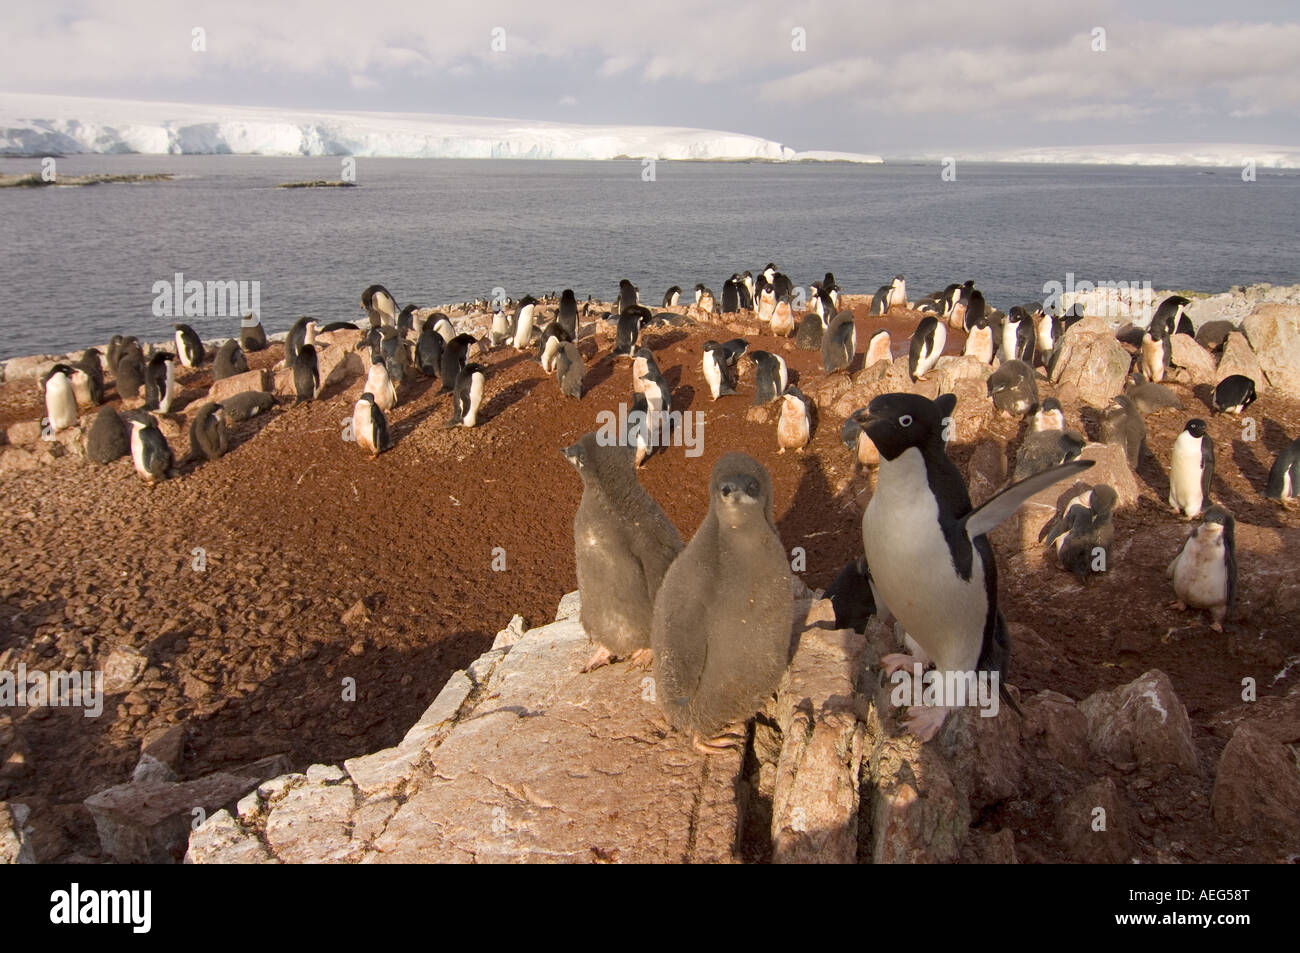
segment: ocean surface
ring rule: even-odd
[[[1260,170],[1254,183],[1243,183],[1238,169],[959,164],[955,181],[943,182],[938,164],[736,164],[660,162],[647,182],[639,160],[596,162],[504,160],[357,159],[355,189],[277,189],[279,183],[340,176],[340,158],[90,155],[57,159],[59,174],[166,172],[179,176],[172,182],[0,190],[0,285],[7,299],[0,315],[0,358],[103,344],[115,332],[164,341],[174,320],[188,321],[204,338],[233,336],[238,318],[154,316],[154,284],[182,272],[187,280],[259,282],[261,313],[268,332],[284,331],[302,314],[327,321],[364,319],[359,296],[369,283],[386,284],[400,304],[437,305],[489,295],[497,285],[514,297],[573,288],[578,295],[613,298],[620,278],[630,278],[652,308],[672,283],[689,290],[699,280],[718,292],[732,271],[758,271],[770,260],[803,286],[831,269],[845,291],[868,293],[902,272],[911,297],[972,277],[997,308],[1041,298],[1047,281],[1149,281],[1154,288],[1223,292],[1236,283],[1300,283],[1300,173]],[[0,172],[39,172],[37,159],[2,159]]]

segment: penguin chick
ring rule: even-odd
[[[635,475],[632,450],[625,443],[602,445],[597,433],[589,433],[562,452],[583,481],[583,492],[573,526],[575,555],[580,601],[580,623],[598,649],[581,671],[588,672],[618,658],[629,657],[641,668],[649,664],[654,601],[665,573],[684,545],[675,527],[640,484]]]
[[[777,424],[778,453],[784,453],[788,448],[800,453],[810,440],[811,432],[810,413],[808,399],[791,384],[782,395],[781,409]]]
[[[709,485],[710,509],[693,538],[668,568],[655,599],[651,638],[657,701],[673,728],[692,735],[696,749],[710,754],[743,743],[743,725],[776,689],[789,659],[793,613],[792,579],[786,553],[773,519],[771,478],[765,468],[749,455],[734,452],[723,455],[714,468]]]
[[[1178,600],[1170,607],[1182,612],[1189,607],[1210,610],[1213,629],[1222,633],[1224,620],[1235,605],[1237,577],[1235,553],[1235,519],[1226,508],[1216,505],[1207,509],[1201,522],[1191,533],[1167,569],[1167,574],[1172,582]]]
[[[1130,468],[1134,470],[1138,469],[1144,451],[1147,431],[1144,419],[1131,399],[1127,395],[1121,394],[1114,397],[1103,411],[1099,426],[1099,438],[1102,443],[1123,447]]]
[[[1115,490],[1108,485],[1101,484],[1091,489],[1088,504],[1073,503],[1046,538],[1046,543],[1055,545],[1058,565],[1074,573],[1085,585],[1090,574],[1108,571],[1110,551],[1114,540],[1112,514],[1118,498]]]

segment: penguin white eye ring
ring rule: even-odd
[[[903,427],[910,427],[913,422],[913,416],[905,414],[898,418],[898,423]]]

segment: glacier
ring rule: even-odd
[[[279,156],[334,156],[430,158],[489,158],[601,160],[624,158],[669,160],[881,163],[880,156],[842,152],[800,152],[776,142],[749,135],[695,128],[635,125],[591,125],[434,114],[335,111],[315,112],[267,107],[222,106],[0,93],[0,155],[86,154],[241,154]]]
[[[957,158],[973,162],[1033,164],[1042,163],[1093,165],[1212,167],[1242,167],[1247,160],[1252,160],[1256,169],[1300,169],[1300,146],[1238,143],[1165,143],[1151,144],[1088,145],[1007,149],[981,152],[958,153]],[[941,161],[943,157],[936,154],[928,154],[919,158],[929,161]]]

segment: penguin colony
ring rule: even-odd
[[[842,422],[841,438],[855,465],[875,470],[875,489],[861,516],[862,549],[828,589],[838,624],[861,629],[872,615],[897,621],[903,649],[880,660],[886,674],[917,665],[948,671],[1010,674],[1013,651],[998,600],[997,568],[988,534],[1034,493],[1074,481],[1039,538],[1061,569],[1084,583],[1105,570],[1116,539],[1114,487],[1077,481],[1092,464],[1078,458],[1086,439],[1069,428],[1059,402],[1039,397],[1038,376],[1050,372],[1063,334],[1084,315],[1024,303],[999,312],[969,280],[909,302],[901,274],[871,297],[871,317],[902,309],[921,315],[905,348],[909,379],[923,382],[949,348],[949,328],[965,332],[964,353],[993,368],[986,395],[997,412],[1026,422],[1011,484],[976,509],[947,451],[949,423],[962,412],[953,394],[882,393]],[[659,705],[668,723],[707,754],[744,741],[745,724],[775,691],[789,658],[793,602],[790,562],[774,523],[772,478],[756,459],[738,451],[722,455],[710,476],[708,514],[687,541],[640,485],[636,471],[655,455],[664,436],[630,424],[614,446],[590,433],[562,451],[583,482],[573,538],[584,628],[597,648],[584,671],[622,660],[653,669]],[[444,428],[483,426],[489,367],[472,359],[502,347],[527,354],[552,378],[558,397],[583,400],[586,365],[580,342],[612,336],[612,349],[596,359],[627,368],[629,404],[643,415],[672,412],[674,394],[644,333],[649,329],[746,318],[757,333],[790,339],[784,348],[820,351],[822,375],[846,374],[895,359],[888,330],[866,336],[860,365],[856,321],[830,271],[796,300],[794,283],[772,264],[726,278],[719,298],[702,282],[688,295],[674,284],[653,313],[630,280],[619,281],[612,311],[567,289],[560,295],[464,303],[458,310],[486,320],[483,336],[460,332],[447,314],[404,306],[381,284],[362,292],[363,322],[298,320],[285,338],[283,367],[291,373],[295,403],[318,400],[323,392],[317,335],[343,329],[358,331],[366,381],[349,420],[353,441],[373,460],[395,445],[387,417],[419,378],[435,379],[450,400]],[[56,431],[79,425],[79,407],[103,404],[106,370],[122,400],[143,400],[143,408],[122,414],[103,406],[87,429],[87,455],[99,465],[127,456],[141,479],[150,484],[229,452],[231,426],[272,408],[272,395],[248,392],[202,406],[192,420],[189,455],[177,463],[150,410],[167,415],[183,403],[176,370],[211,363],[214,381],[247,371],[246,353],[269,347],[260,323],[246,321],[237,338],[208,349],[189,325],[175,325],[174,351],[147,349],[134,337],[114,337],[105,354],[91,348],[74,364],[58,363],[39,378],[49,426]],[[1203,419],[1192,417],[1170,447],[1168,504],[1174,516],[1196,523],[1166,570],[1177,608],[1207,611],[1216,631],[1229,620],[1238,595],[1233,514],[1215,500],[1215,449]],[[803,451],[817,425],[815,411],[780,352],[752,348],[744,336],[705,343],[699,373],[713,402],[735,396],[775,410],[778,452]],[[1184,408],[1161,382],[1171,368],[1171,335],[1193,332],[1184,298],[1163,301],[1145,331],[1124,389],[1100,412],[1100,441],[1120,446],[1134,470],[1150,452],[1145,416]],[[1284,502],[1300,496],[1299,438],[1277,457],[1264,495]],[[1255,382],[1238,374],[1221,380],[1208,403],[1213,414],[1240,414],[1256,399]],[[915,706],[903,723],[924,741],[936,736],[950,712],[941,706]]]

